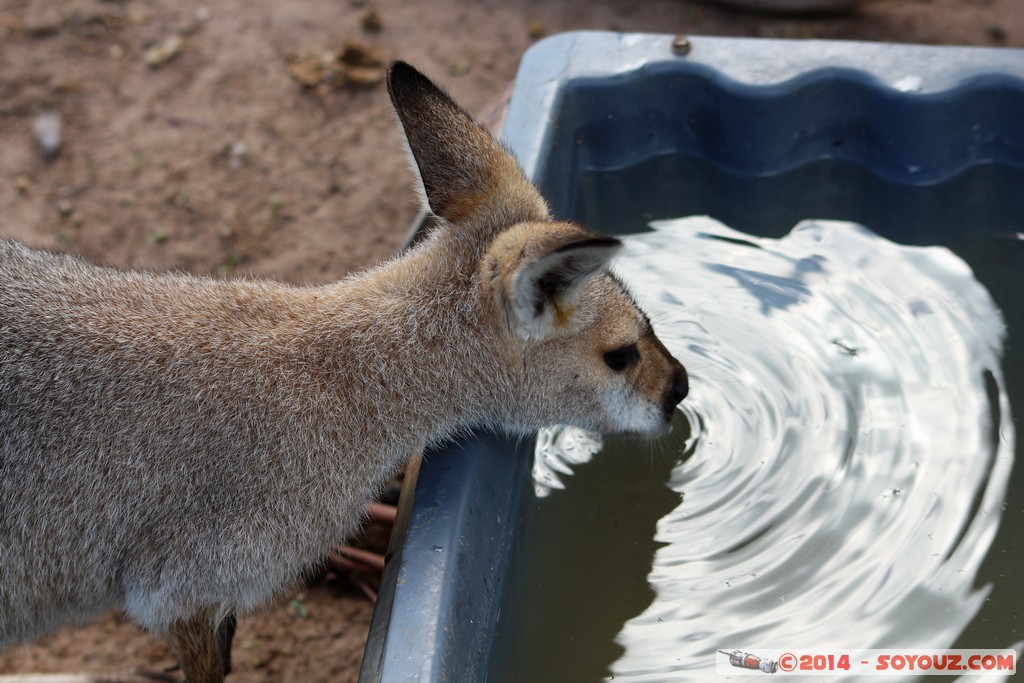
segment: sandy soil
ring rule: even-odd
[[[387,257],[399,247],[416,212],[410,181],[377,66],[364,57],[404,58],[442,82],[469,111],[478,111],[513,79],[521,53],[542,36],[575,29],[864,40],[1024,47],[1024,13],[1019,0],[865,0],[856,12],[844,17],[780,18],[750,15],[695,0],[415,1],[409,0],[207,0],[0,0],[0,234],[47,248],[71,251],[108,264],[225,275],[260,275],[296,282],[328,281]],[[329,578],[261,613],[242,619],[236,642],[236,681],[355,681],[372,605],[343,580]],[[90,627],[63,631],[43,642],[0,653],[0,672],[163,670],[174,665],[165,645],[112,614]],[[58,111],[62,144],[52,159],[40,152],[32,127],[39,114]],[[324,68],[321,55],[345,57]]]

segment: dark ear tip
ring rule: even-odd
[[[570,251],[583,248],[591,249],[594,248],[617,249],[624,244],[619,238],[613,236],[596,233],[592,233],[586,237],[567,244],[554,251],[559,252]]]
[[[393,100],[399,90],[406,90],[429,81],[422,73],[406,62],[399,60],[393,62],[390,66],[387,73],[387,89]]]
[[[595,239],[596,242],[603,244],[610,247],[621,247],[623,244],[622,240],[617,237],[608,235],[598,235]]]
[[[386,78],[386,83],[388,92],[393,98],[396,85],[407,77],[409,70],[413,68],[405,62],[401,61],[393,61],[390,65],[387,71]]]
[[[388,78],[403,77],[412,73],[418,73],[416,69],[406,62],[401,60],[395,60],[390,65],[388,69]]]

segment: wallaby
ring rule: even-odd
[[[398,61],[388,72],[387,87],[407,142],[425,206],[437,217],[437,225],[421,243],[389,262],[331,285],[315,287],[114,270],[0,240],[0,648],[116,607],[170,640],[188,683],[224,681],[223,626],[228,615],[252,609],[288,588],[356,528],[367,502],[412,452],[475,427],[526,433],[558,422],[606,432],[656,433],[667,429],[671,415],[688,390],[686,371],[655,336],[649,320],[606,266],[621,242],[549,216],[548,208],[509,153],[435,85],[412,67]]]

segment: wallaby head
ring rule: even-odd
[[[523,432],[559,422],[610,432],[656,433],[666,428],[673,410],[687,392],[687,374],[654,335],[650,322],[606,266],[621,242],[567,222],[550,221],[547,207],[508,152],[424,76],[399,62],[389,72],[388,85],[421,185],[422,200],[439,220],[426,239],[392,262],[319,288],[118,271],[0,241],[0,648],[116,607],[171,640],[189,683],[219,683],[225,672],[228,614],[252,608],[285,588],[355,530],[368,500],[413,450],[478,425]]]
[[[434,84],[408,64],[394,63],[388,78],[388,89],[403,128],[425,206],[441,221],[433,236],[448,254],[463,254],[470,261],[474,290],[466,296],[480,296],[479,315],[489,324],[479,327],[488,338],[490,354],[502,360],[502,372],[515,391],[507,397],[507,411],[499,417],[505,427],[530,430],[552,423],[571,424],[605,432],[659,432],[665,428],[675,407],[688,394],[687,372],[656,337],[649,321],[620,282],[608,270],[608,262],[622,245],[615,237],[598,234],[570,222],[551,221],[546,203],[525,177],[512,155]]]

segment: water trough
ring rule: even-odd
[[[990,465],[999,476],[997,508],[988,557],[981,560],[977,581],[995,584],[998,605],[988,600],[957,643],[964,647],[1008,647],[1024,638],[1012,615],[1024,611],[1021,589],[1005,590],[1003,584],[1024,585],[1012,569],[1024,566],[1024,548],[1011,532],[1024,524],[1024,457],[1011,429],[1024,409],[1024,371],[1012,354],[1024,338],[1024,307],[1021,303],[1024,252],[1024,51],[817,41],[785,41],[580,32],[554,36],[535,45],[523,58],[502,136],[551,205],[554,215],[614,234],[644,233],[653,220],[705,214],[756,238],[781,238],[804,218],[851,220],[900,245],[941,245],[960,250],[1003,314],[1009,339],[994,403],[1007,451]],[[533,442],[482,433],[427,455],[408,481],[360,676],[360,682],[540,680],[498,672],[511,655],[494,635],[531,604],[531,593],[518,576],[523,551],[530,549],[534,507]],[[580,681],[596,676],[579,665]],[[986,509],[980,492],[973,512]],[[606,675],[605,662],[595,670],[597,679]]]

